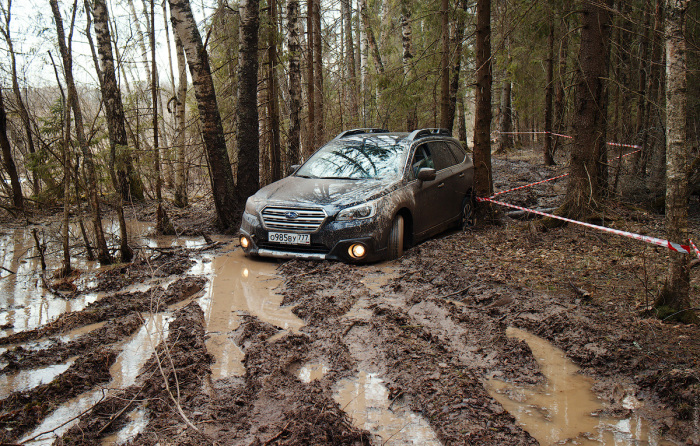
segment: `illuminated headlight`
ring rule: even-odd
[[[245,212],[253,215],[257,214],[257,205],[259,204],[260,200],[254,196],[252,196],[247,199],[245,207]]]
[[[371,218],[376,214],[377,202],[375,201],[370,202],[348,208],[345,209],[339,212],[335,220],[342,221],[350,221]]]
[[[250,243],[249,239],[245,236],[241,236],[240,239],[240,243],[243,249],[247,249],[250,245]]]

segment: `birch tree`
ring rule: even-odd
[[[299,164],[301,155],[300,115],[301,105],[301,72],[300,55],[301,51],[300,38],[299,7],[299,0],[287,0],[287,24],[288,28],[289,72],[290,118],[290,126],[287,147],[287,154],[290,165],[294,165]]]
[[[66,38],[62,19],[57,0],[49,0],[53,14],[57,33],[59,48],[63,61],[64,74],[67,88],[67,101],[72,109],[75,122],[76,137],[83,156],[83,161],[87,179],[87,191],[98,253],[97,258],[101,264],[111,264],[113,260],[107,246],[102,225],[97,178],[94,160],[86,138],[84,129],[82,111],[73,76],[71,51],[72,43],[72,33],[75,14],[77,7],[77,0],[73,6],[73,18],[68,40]]]

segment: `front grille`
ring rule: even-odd
[[[310,233],[314,232],[320,228],[326,218],[326,214],[324,210],[320,208],[298,208],[275,206],[266,206],[261,213],[265,227],[269,230],[290,231],[304,233]],[[296,214],[296,218],[289,217]]]

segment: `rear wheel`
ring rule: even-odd
[[[388,248],[388,259],[391,260],[398,258],[403,254],[404,236],[404,218],[399,214],[393,221],[391,230],[389,235]]]
[[[475,211],[476,202],[474,194],[471,190],[463,200],[460,225],[461,230],[468,230],[476,225],[476,209]]]

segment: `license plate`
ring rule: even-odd
[[[277,232],[268,232],[268,241],[271,242],[285,244],[299,244],[306,245],[310,244],[310,234],[281,233]]]

